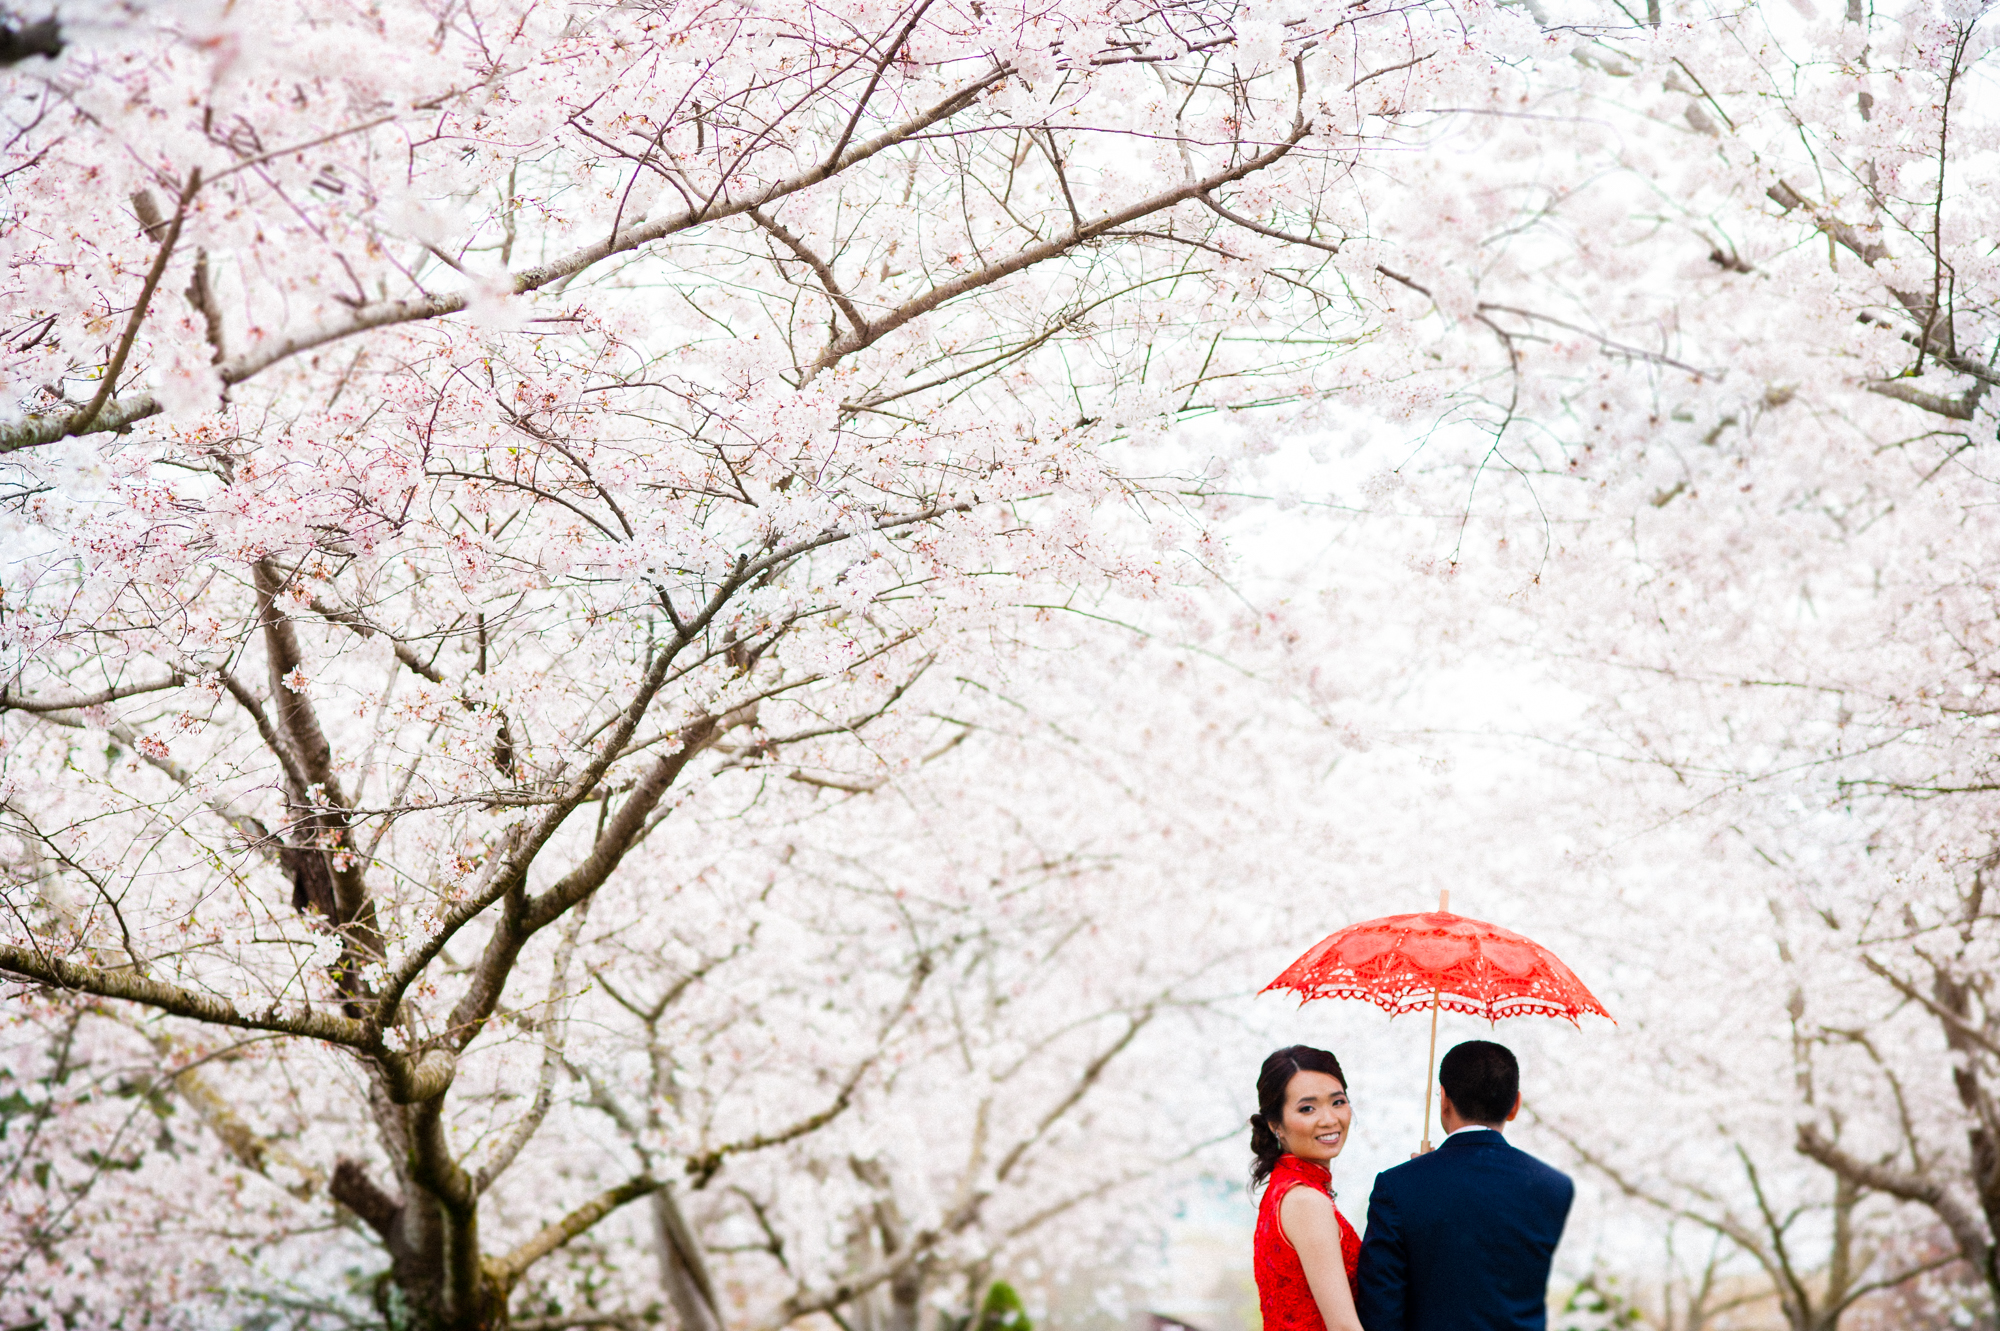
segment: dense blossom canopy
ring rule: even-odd
[[[0,613],[1,970],[10,978],[0,1115],[0,1323],[314,1324],[778,1327],[825,1312],[902,1331],[973,1304],[1009,1266],[1106,1258],[1146,1228],[1120,1191],[1231,1130],[1229,1094],[1174,1086],[1239,1056],[1236,1002],[1328,924],[1422,906],[1439,877],[1484,875],[1529,935],[1618,964],[1599,992],[1628,1032],[1540,1120],[1609,1193],[1697,1226],[1768,1276],[1800,1331],[1932,1268],[2000,1291],[1989,912],[1994,512],[1986,473],[1996,341],[1990,26],[1977,4],[1830,7],[1567,0],[913,0],[909,3],[79,3],[58,9],[64,49],[9,65],[0,164],[0,484],[8,557]],[[1541,696],[1529,779],[1500,780],[1461,707],[1473,676]],[[1639,1108],[1669,1065],[1695,1101],[1664,1152],[1599,1113],[1625,1087]],[[1834,1215],[1808,1281],[1795,1216]],[[1107,1122],[1150,1146],[1103,1151]]]

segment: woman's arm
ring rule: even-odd
[[[1330,1197],[1310,1187],[1301,1186],[1292,1188],[1281,1201],[1279,1215],[1281,1231],[1297,1253],[1328,1331],[1362,1331],[1343,1264],[1340,1227]]]

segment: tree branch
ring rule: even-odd
[[[813,270],[824,290],[848,320],[854,335],[866,338],[871,326],[843,290],[830,266],[806,245],[802,239],[759,209],[753,208],[749,212],[750,217],[761,227],[786,246],[800,260]]]
[[[86,966],[10,944],[0,943],[0,971],[55,988],[134,1002],[205,1023],[241,1029],[279,1032],[371,1052],[380,1047],[373,1031],[359,1020],[313,1009],[289,1015],[280,1012],[276,1003],[262,1013],[243,1012],[222,998],[195,992],[139,975],[136,971]]]
[[[980,1191],[945,1215],[938,1225],[913,1234],[904,1248],[875,1265],[817,1292],[802,1291],[786,1299],[774,1314],[757,1325],[756,1331],[778,1331],[803,1317],[837,1308],[903,1273],[940,1244],[969,1227],[975,1221],[988,1194]]]
[[[655,696],[664,685],[679,653],[711,624],[716,614],[741,588],[760,575],[811,550],[847,538],[847,534],[836,530],[784,546],[757,560],[740,558],[697,614],[677,627],[675,638],[657,652],[637,690],[615,719],[597,754],[557,796],[539,820],[525,831],[509,831],[506,853],[483,891],[474,893],[447,913],[438,930],[391,972],[381,992],[378,1008],[382,1025],[392,1024],[394,1013],[410,983],[466,924],[525,883],[529,867],[569,814],[589,798],[613,763],[622,755]],[[965,507],[954,505],[905,518],[877,520],[878,531]],[[481,1003],[497,1002],[497,987],[482,998]],[[564,890],[561,881],[549,893]],[[488,948],[498,941],[498,929]]]
[[[161,682],[113,687],[90,694],[61,699],[31,698],[9,693],[5,686],[0,686],[0,712],[12,710],[38,714],[75,710],[99,706],[127,698],[166,690],[186,684],[186,676],[176,670]]]
[[[91,400],[76,417],[78,423],[73,433],[81,433],[88,430],[111,398],[173,251],[177,243],[189,205],[201,185],[202,176],[199,166],[191,169],[172,218],[167,227],[115,351],[104,371],[102,382]],[[150,208],[150,194],[142,196]]]
[[[547,1011],[540,1021],[544,1043],[543,1057],[531,1106],[485,1163],[473,1175],[473,1191],[481,1195],[509,1167],[543,1124],[552,1106],[556,1075],[564,1065],[566,986],[579,932],[588,912],[588,898],[570,918],[552,967],[553,975]]]
[[[290,748],[276,729],[253,691],[230,671],[224,670],[218,673],[225,689],[251,716],[255,727],[266,748],[278,762],[294,792],[293,798],[300,799],[310,782],[305,771]]]
[[[1991,1258],[1992,1246],[1978,1220],[1941,1184],[1925,1176],[1854,1158],[1822,1135],[1815,1124],[1798,1125],[1796,1150],[1832,1171],[1860,1185],[1929,1208],[1952,1234],[1962,1256],[1983,1272]]]
[[[1813,221],[1816,227],[1870,266],[1889,256],[1890,250],[1881,242],[1866,239],[1858,229],[1833,215],[1821,206],[1795,190],[1782,179],[1766,190],[1767,196],[1787,211],[1803,209]]]
[[[492,1264],[505,1286],[510,1287],[535,1262],[583,1233],[617,1209],[660,1188],[663,1182],[643,1173],[601,1193],[540,1232]]]
[[[503,913],[474,969],[469,986],[452,1013],[447,1027],[458,1049],[465,1049],[496,1008],[521,947],[529,937],[593,894],[616,869],[644,826],[646,818],[689,761],[704,747],[716,728],[715,718],[703,718],[683,730],[680,748],[655,760],[599,834],[588,857],[540,895],[523,901],[518,911]]]
[[[883,1056],[889,1035],[914,1004],[917,995],[935,970],[930,957],[926,954],[920,957],[902,998],[890,1011],[877,1033],[874,1050],[854,1067],[832,1101],[823,1109],[773,1133],[761,1134],[688,1158],[685,1168],[698,1190],[709,1182],[728,1156],[752,1152],[787,1143],[816,1131],[846,1111],[863,1078]]]
[[[748,199],[722,203],[702,202],[675,216],[632,225],[611,236],[552,261],[514,274],[510,284],[514,294],[527,294],[579,274],[606,259],[702,224],[739,215],[797,193],[888,149],[959,112],[1012,75],[1011,65],[1000,65],[924,111],[874,137],[848,147],[842,156],[775,182]],[[445,317],[465,310],[473,297],[468,291],[368,303],[343,317],[276,336],[220,365],[219,373],[225,387],[244,382],[280,361],[373,329]],[[75,435],[121,429],[159,413],[164,408],[153,394],[141,393],[108,400],[88,416],[83,409],[27,416],[0,429],[0,454],[44,445]]]
[[[59,23],[53,16],[18,26],[0,24],[0,66],[10,66],[36,55],[53,61],[66,48]]]
[[[815,374],[876,341],[883,336],[955,298],[1074,249],[1082,243],[1145,216],[1200,197],[1225,184],[1240,180],[1281,160],[1305,137],[1311,127],[1300,115],[1286,139],[1224,171],[1160,193],[1118,211],[1104,214],[1076,229],[1073,233],[1026,247],[1014,255],[939,286],[883,315],[871,325],[867,334],[853,333],[830,344],[811,368]]]
[[[1611,1163],[1585,1147],[1558,1125],[1530,1111],[1530,1115],[1538,1125],[1547,1127],[1559,1137],[1583,1163],[1603,1174],[1625,1195],[1674,1216],[1681,1216],[1732,1242],[1758,1262],[1776,1284],[1778,1276],[1774,1263],[1755,1233],[1726,1213],[1720,1218],[1707,1215],[1663,1197],[1631,1178]]]
[[[1313,237],[1293,235],[1264,225],[1221,206],[1206,191],[1197,196],[1198,200],[1219,216],[1236,225],[1257,234],[1289,243],[1315,248],[1331,254],[1340,254],[1339,244],[1319,240]]]
[[[1866,968],[1887,982],[1905,997],[1917,1003],[1954,1031],[1990,1054],[2000,1057],[2000,1044],[1979,1028],[1937,1002],[1873,957],[1863,954],[1860,959]]]
[[[865,88],[827,160],[829,166],[837,163],[851,138],[885,70],[909,39],[932,1],[921,0],[907,22],[882,53]]]
[[[1868,391],[1903,402],[1947,419],[1966,421],[1974,419],[1980,401],[1987,389],[1986,383],[1976,382],[1964,392],[1952,397],[1927,392],[1901,380],[1890,380],[1867,384]]]
[[[1827,1310],[1830,1315],[1838,1314],[1865,1296],[1898,1286],[1934,1270],[1965,1260],[1961,1254],[1953,1253],[1907,1269],[1897,1274],[1861,1284],[1850,1291],[1833,1307]]]
[[[413,673],[433,684],[442,685],[446,683],[445,676],[433,666],[421,660],[407,642],[375,624],[359,613],[337,606],[330,606],[316,598],[311,603],[312,610],[323,618],[346,627],[365,640],[379,634],[390,639],[396,659]]]
[[[1049,1129],[1088,1094],[1109,1064],[1124,1050],[1155,1015],[1153,1009],[1147,1007],[1135,1017],[1128,1017],[1128,1028],[1085,1067],[1065,1097],[1047,1112],[1030,1135],[1016,1143],[996,1168],[995,1179],[1002,1182],[1026,1153],[1045,1136]]]

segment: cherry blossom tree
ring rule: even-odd
[[[136,1306],[173,1321],[240,1276],[223,1257],[127,1263],[113,1254],[171,1217],[189,1245],[238,1244],[274,1314],[469,1328],[595,1309],[636,1316],[598,1234],[645,1202],[677,1316],[785,1321],[887,1292],[904,1323],[927,1281],[981,1271],[1042,1222],[1031,1209],[973,1232],[987,1201],[1056,1145],[1101,1068],[1175,999],[1173,978],[1086,1001],[1064,990],[1059,1026],[1012,1026],[1018,930],[906,920],[886,954],[835,933],[728,964],[764,917],[755,897],[709,902],[651,862],[686,829],[723,866],[746,807],[782,823],[803,791],[859,795],[956,739],[949,721],[900,713],[1033,606],[1099,587],[1163,596],[1216,561],[1185,498],[1223,472],[1160,439],[1173,423],[1252,406],[1301,423],[1320,413],[1327,352],[1374,317],[1332,264],[1351,165],[1419,63],[1431,84],[1485,76],[1451,9],[904,6],[900,8],[198,6],[64,11],[62,57],[13,66],[6,159],[9,292],[4,734],[9,909],[0,968],[29,987],[11,1039],[24,1127],[9,1165],[10,1293],[23,1315],[86,1325]],[[776,1236],[762,1246],[794,1288],[780,1303],[734,1308],[688,1233],[773,1214],[754,1177],[688,1221],[668,1184],[719,1186],[738,1160],[835,1133],[912,1046],[1036,1080],[956,1151],[957,1201],[919,1205],[895,1164],[850,1143],[822,1203],[855,1240],[840,1262]],[[819,923],[857,888],[831,881],[781,916]],[[663,1035],[669,1009],[728,979],[719,1008]],[[228,1158],[197,1148],[171,1104],[189,1107]],[[924,1006],[949,965],[956,1026]],[[1085,1201],[1118,1180],[1072,1173]]]
[[[822,1312],[907,1331],[954,1282],[975,1285],[1101,1208],[1130,1175],[1088,1141],[1104,1069],[1193,1039],[1225,984],[1212,971],[1286,935],[1204,895],[1251,836],[1277,881],[1325,872],[1311,783],[1258,787],[1268,766],[1325,772],[1376,740],[1446,763],[1467,751],[1397,708],[1398,631],[1462,665],[1469,647],[1586,702],[1553,725],[1598,874],[1636,872],[1613,848],[1664,818],[1725,870],[1704,907],[1741,925],[1744,953],[1678,935],[1665,974],[1722,976],[1762,1025],[1689,1073],[1741,1089],[1650,1175],[1553,1103],[1550,1120],[1641,1207],[1705,1226],[1792,1291],[1791,1323],[1817,1328],[1934,1255],[1861,1252],[1915,1215],[1999,1292],[1989,953],[1991,497],[1979,464],[1995,348],[1990,170],[1990,28],[1975,5],[1777,6],[1251,2],[282,6],[66,6],[55,41],[7,66],[4,492],[9,563],[0,618],[7,975],[20,983],[7,1039],[4,1316],[91,1325],[135,1306],[166,1322],[258,1297],[272,1318],[462,1327],[648,1320],[768,1327]],[[1332,470],[1326,501],[1376,517],[1341,529],[1420,572],[1367,607],[1388,629],[1369,665],[1338,655],[1355,615],[1232,570],[1221,526],[1267,497],[1288,505]],[[1258,688],[1196,689],[1120,635],[1152,633],[1228,656]],[[1137,682],[1190,718],[1135,757]],[[1039,652],[1068,663],[1031,703],[994,701]],[[1203,944],[1164,972],[1132,967],[1199,917]],[[1079,611],[1105,636],[1040,637]],[[1412,802],[1383,845],[1431,826]],[[1656,940],[1638,907],[1616,947]]]
[[[1547,789],[1580,810],[1568,831],[1602,856],[1600,886],[1653,873],[1631,846],[1687,857],[1677,889],[1640,909],[1732,922],[1742,939],[1661,941],[1663,984],[1642,1009],[1656,1017],[1683,990],[1738,996],[1704,1031],[1667,1021],[1648,1055],[1713,1095],[1688,1158],[1640,1161],[1584,1107],[1564,1127],[1641,1204],[1706,1226],[1767,1269],[1795,1325],[1832,1323],[1849,1294],[1933,1264],[1940,1234],[1962,1263],[1941,1273],[1985,1289],[1964,1307],[1990,1320],[1995,1285],[1985,893],[1990,857],[1991,486],[1978,452],[1993,430],[1992,200],[1970,184],[1991,175],[1991,23],[1982,6],[1534,6],[1537,23],[1572,35],[1506,65],[1507,93],[1448,122],[1458,141],[1418,159],[1455,225],[1430,227],[1427,257],[1400,270],[1425,298],[1408,334],[1431,339],[1438,358],[1390,450],[1356,441],[1379,474],[1335,499],[1429,527],[1413,539],[1420,565],[1460,586],[1445,597],[1482,649],[1580,704],[1576,713],[1511,739],[1548,744],[1546,766],[1579,782]],[[1383,239],[1414,241],[1421,215],[1384,209]],[[1798,1211],[1789,1258],[1776,1242]]]
[[[1244,733],[1240,701],[1218,706],[1215,676],[1128,629],[1042,643],[1050,662],[977,687],[930,673],[909,692],[926,737],[907,766],[840,771],[790,769],[759,799],[774,772],[725,777],[675,809],[682,837],[654,839],[555,945],[530,960],[489,1041],[460,1064],[453,1132],[482,1176],[482,1232],[509,1256],[552,1239],[542,1219],[550,1197],[574,1197],[594,1223],[523,1270],[513,1301],[517,1325],[675,1320],[775,1326],[817,1310],[906,1325],[976,1300],[990,1276],[1089,1261],[1150,1224],[1129,1189],[1186,1163],[1211,1138],[1239,1139],[1240,1085],[1212,1084],[1189,1105],[1190,1068],[1242,1061],[1240,1026],[1211,1010],[1267,965],[1249,959],[1318,922],[1325,897],[1298,902],[1303,919],[1210,886],[1244,870],[1246,847],[1278,841],[1269,811],[1293,806],[1253,779],[1274,752],[1262,728]],[[362,1227],[382,1205],[365,1181],[394,1173],[393,1143],[376,1146],[370,1090],[345,1061],[300,1044],[174,1039],[165,1024],[54,996],[13,1040],[36,1140],[14,1133],[21,1170],[7,1209],[35,1289],[72,1321],[201,1289],[198,1306],[264,1306],[267,1316],[334,1321],[405,1312]],[[1292,864],[1261,852],[1275,896],[1341,853],[1291,833]],[[637,1207],[591,1215],[635,1174],[661,1183]],[[1222,792],[1169,778],[1192,759],[1228,779]],[[217,1231],[255,1236],[256,1260],[216,1249]],[[329,1174],[344,1203],[327,1231]],[[110,1232],[130,1235],[131,1252],[104,1250]]]

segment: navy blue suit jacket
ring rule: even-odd
[[[1477,1130],[1450,1135],[1435,1151],[1378,1174],[1370,1200],[1358,1274],[1358,1312],[1364,1331],[1544,1331],[1549,1268],[1573,1198],[1574,1186],[1567,1176],[1507,1143],[1498,1130]]]

